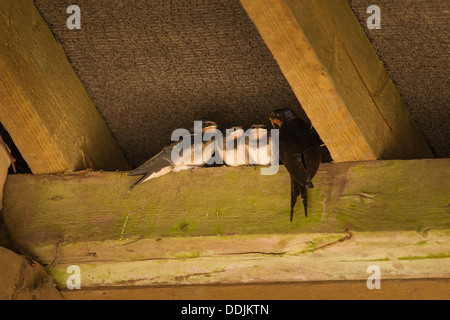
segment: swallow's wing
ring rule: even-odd
[[[157,169],[151,173],[148,173],[146,174],[137,181],[129,190],[130,191],[142,183],[146,181],[160,177],[167,174],[173,170],[173,167],[171,166],[165,166],[160,169]]]
[[[293,214],[295,205],[297,201],[297,199],[300,193],[300,186],[296,180],[291,176],[290,175],[291,185],[291,208],[290,219],[291,223],[293,219]]]
[[[172,144],[162,149],[162,151],[153,157],[137,168],[128,172],[128,176],[133,176],[147,174],[151,174],[159,171],[164,168],[168,166],[172,166],[171,155],[172,150],[175,144]]]
[[[144,182],[148,180],[156,178],[166,174],[173,170],[173,164],[171,160],[171,154],[172,150],[176,143],[172,143],[172,144],[166,147],[159,153],[144,163],[144,164],[137,168],[128,172],[128,176],[145,175],[130,187],[130,191]]]
[[[150,176],[150,174],[146,174],[143,176],[129,188],[129,191],[133,190],[135,188],[147,180]]]
[[[139,167],[129,172],[127,176],[145,175],[130,187],[130,191],[139,185],[148,180],[156,178],[165,175],[173,170],[173,165],[171,161],[171,152],[173,148],[173,145],[169,145],[171,146],[166,147],[159,153]]]
[[[312,147],[304,151],[304,157],[305,167],[308,179],[309,181],[313,178],[317,171],[321,162],[322,152],[321,147],[317,145],[317,146]]]
[[[300,192],[304,208],[304,212],[306,218],[307,216],[307,188],[303,186],[300,185]]]
[[[291,176],[301,185],[308,187],[312,187],[312,184],[308,178],[308,175],[304,166],[302,160],[301,154],[291,154],[284,152],[280,150],[281,159],[285,167]]]

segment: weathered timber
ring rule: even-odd
[[[130,236],[140,236],[156,238],[163,236],[214,235],[320,232],[344,233],[346,229],[357,231],[377,231],[442,229],[450,226],[449,208],[450,198],[450,160],[446,159],[423,160],[372,161],[355,163],[322,164],[314,180],[315,189],[309,190],[309,216],[305,219],[302,206],[297,204],[293,223],[289,222],[289,176],[282,165],[277,175],[265,176],[250,167],[244,169],[224,167],[200,169],[171,174],[146,182],[131,192],[127,190],[138,178],[119,172],[85,172],[63,175],[10,175],[5,186],[5,216],[12,230],[16,229],[22,241],[32,242],[41,241],[53,242],[61,237],[68,241],[86,239],[99,241],[124,239]]]
[[[264,0],[260,1],[242,0],[240,1],[278,63],[280,68],[316,129],[336,162],[369,160],[374,159],[404,159],[429,158],[433,156],[426,142],[406,108],[403,101],[353,13],[346,0]]]
[[[448,278],[450,255],[449,173],[450,159],[422,160],[372,161],[356,163],[323,164],[314,179],[315,188],[309,191],[310,214],[304,219],[302,206],[297,206],[293,223],[289,223],[289,176],[282,166],[275,176],[264,176],[252,168],[206,168],[171,174],[145,183],[131,192],[127,190],[135,180],[124,173],[86,172],[64,175],[10,175],[5,186],[4,218],[15,239],[42,263],[47,264],[59,287],[65,287],[67,265],[77,264],[82,268],[84,287],[113,286],[143,286],[154,285],[343,280],[367,279],[367,267],[373,263],[381,267],[384,279]]]
[[[109,129],[101,117],[69,62],[62,48],[51,32],[34,5],[33,0],[0,0],[0,120],[13,139],[33,173],[50,173],[81,170],[88,168],[110,170],[128,170],[128,165]]]
[[[209,285],[161,286],[114,288],[102,288],[78,290],[60,290],[64,299],[73,300],[107,300],[128,299],[133,300],[137,299],[160,300],[209,300],[213,299],[226,300],[320,300],[330,299],[343,300],[349,299],[354,300],[438,300],[449,300],[449,294],[450,279],[429,279],[395,280],[386,279],[382,281],[381,290],[367,290],[366,281],[326,281],[310,282],[254,284],[253,283],[224,285],[225,284]]]
[[[3,189],[6,178],[7,178],[8,170],[11,164],[11,161],[6,150],[0,145],[0,211],[2,210],[3,196]]]
[[[83,288],[174,285],[291,282],[345,280],[365,280],[371,275],[367,273],[368,266],[375,265],[381,269],[382,279],[399,279],[450,278],[450,229],[440,231],[428,231],[426,235],[412,231],[378,232],[354,232],[350,234],[248,235],[192,237],[164,237],[160,240],[152,239],[130,238],[126,241],[80,242],[66,242],[56,243],[50,246],[30,245],[29,249],[44,263],[60,288],[65,288],[68,275],[66,271],[69,265],[78,265],[82,272]]]
[[[23,257],[7,249],[0,247],[0,300],[61,300],[62,298],[61,294],[55,289],[52,278],[47,274],[44,268],[40,265],[31,266],[29,262]]]

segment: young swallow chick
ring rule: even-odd
[[[194,141],[195,136],[194,127],[190,129],[191,135],[191,148],[186,151],[188,152],[180,152],[180,159],[175,164],[172,159],[172,152],[182,141],[174,142],[164,148],[156,155],[137,168],[128,172],[128,176],[144,175],[128,190],[130,191],[144,182],[157,178],[172,172],[178,172],[182,170],[185,170],[203,166],[209,159],[212,155],[214,149],[210,149],[212,154],[205,157],[201,156],[201,163],[195,164],[194,157],[195,148]],[[208,120],[202,120],[202,133],[210,129],[217,129],[217,125],[215,122]],[[203,150],[212,143],[214,143],[214,140],[210,141],[201,141],[200,147],[203,148],[199,151],[203,154]]]
[[[250,131],[248,139],[246,141],[246,149],[248,153],[249,163],[252,165],[269,165],[271,162],[271,141],[270,134],[264,125],[254,125],[248,130]]]
[[[223,144],[222,148],[218,148],[221,158],[225,164],[229,166],[266,165],[271,164],[271,146],[270,135],[264,125],[254,125],[245,132],[242,128],[237,126],[227,129],[228,137],[226,134],[223,138]]]
[[[275,110],[271,113],[270,120],[273,128],[279,129],[279,154],[280,158],[290,175],[291,183],[291,212],[290,219],[292,222],[294,208],[299,194],[303,201],[305,216],[307,216],[307,188],[313,188],[312,179],[316,173],[320,164],[322,154],[321,149],[322,141],[314,128],[296,116],[294,111],[288,108]]]
[[[246,152],[244,134],[244,130],[239,126],[235,126],[225,131],[225,135],[223,137],[223,144],[217,148],[219,155],[225,165],[233,167],[238,166],[248,165],[248,156]]]

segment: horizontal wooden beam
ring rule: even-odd
[[[30,250],[42,260],[60,288],[66,288],[67,275],[67,267],[71,265],[79,265],[83,279],[82,284],[83,288],[146,286],[174,285],[293,282],[314,281],[367,280],[372,273],[368,273],[369,266],[375,265],[379,268],[382,279],[397,279],[450,278],[450,272],[447,267],[450,261],[450,229],[440,231],[429,231],[425,236],[416,232],[351,232],[351,236],[347,234],[258,235],[248,236],[167,237],[157,241],[132,237],[126,241],[82,242],[73,243],[64,241],[48,246],[37,245],[29,246]]]
[[[125,239],[130,236],[143,236],[147,237],[252,234],[302,233],[320,232],[345,233],[346,228],[355,231],[378,231],[440,229],[449,224],[450,159],[369,161],[353,163],[322,164],[313,181],[315,186],[308,194],[308,218],[304,217],[303,208],[300,204],[296,206],[293,223],[289,222],[290,194],[289,176],[283,165],[274,176],[261,175],[259,169],[222,167],[206,168],[170,174],[147,182],[130,192],[129,187],[140,177],[129,177],[123,172],[84,172],[62,175],[9,175],[5,187],[5,214],[12,227],[20,231],[22,241],[45,241],[53,242],[61,237],[67,240],[87,239],[100,241]],[[25,194],[27,201],[22,201]]]
[[[111,170],[127,170],[129,167],[111,132],[98,112],[68,60],[63,50],[38,12],[32,0],[0,0],[0,37],[3,41],[0,50],[0,121],[8,131],[33,173],[50,173],[81,170],[88,168]]]
[[[331,155],[336,162],[384,159],[432,158],[433,156],[426,142],[406,108],[403,101],[353,13],[346,0],[260,0],[240,0],[243,6],[269,48],[309,118],[330,151]]]
[[[315,188],[309,191],[309,216],[304,218],[302,206],[297,206],[293,222],[289,223],[289,177],[283,166],[275,176],[264,176],[252,168],[206,168],[170,174],[143,184],[131,192],[127,191],[136,179],[123,173],[91,172],[63,175],[10,175],[5,186],[4,217],[11,234],[20,245],[46,265],[60,287],[65,287],[67,266],[74,264],[81,266],[84,287],[96,288],[100,286],[150,286],[159,285],[301,281],[356,280],[367,279],[367,267],[374,263],[382,269],[383,279],[443,278],[450,277],[447,267],[450,259],[450,194],[450,159],[422,160],[372,161],[356,163],[322,164],[314,180]]]
[[[448,290],[450,283],[450,279],[410,279],[406,280],[383,280],[380,290],[367,290],[366,281],[330,281],[308,282],[255,284],[251,283],[226,285],[221,284],[213,285],[158,286],[144,287],[105,288],[74,290],[61,290],[62,297],[68,300],[116,300],[120,299],[133,300],[143,299],[150,300],[209,300],[213,299],[222,300],[325,300],[329,299],[338,300],[417,300],[448,300]]]

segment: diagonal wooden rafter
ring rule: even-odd
[[[100,115],[66,57],[65,53],[38,12],[32,0],[0,0],[0,120],[13,139],[33,173],[50,173],[81,170],[87,168],[110,170],[127,170],[129,167],[120,149],[104,121]]]
[[[402,99],[346,1],[342,0],[240,0],[243,6],[278,63],[280,68],[316,129],[327,146],[333,158],[337,162],[379,159],[396,159],[429,158],[433,155],[421,133],[409,113]]]

